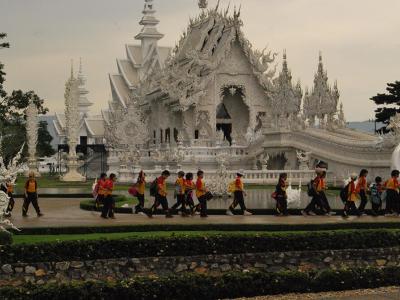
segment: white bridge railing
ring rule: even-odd
[[[295,185],[301,184],[306,185],[311,179],[315,177],[315,170],[245,170],[243,179],[244,183],[255,184],[274,185],[278,183],[280,173],[288,173],[288,181]],[[209,182],[215,181],[220,176],[217,170],[205,170],[205,175],[204,176],[206,181]],[[161,174],[162,170],[156,170],[144,170],[148,182],[152,180]],[[227,174],[229,180],[235,180],[237,171],[233,171],[229,170]],[[169,179],[168,180],[169,183],[174,183],[176,179],[176,174],[172,171]],[[192,172],[194,175],[195,179],[197,171],[192,170],[188,170],[185,172]]]

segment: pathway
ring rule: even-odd
[[[240,224],[286,224],[290,225],[299,224],[335,224],[335,223],[396,222],[400,223],[400,217],[373,217],[367,216],[359,218],[355,217],[351,217],[345,220],[339,216],[324,217],[322,216],[309,217],[297,216],[284,217],[266,216],[227,216],[223,215],[217,216],[210,216],[206,219],[202,219],[198,216],[188,218],[184,218],[177,216],[171,219],[167,219],[163,216],[155,216],[151,219],[145,216],[126,214],[117,214],[115,220],[104,220],[99,217],[99,213],[82,210],[79,207],[80,200],[76,199],[47,199],[43,198],[38,201],[44,215],[42,218],[37,218],[32,205],[29,209],[29,215],[26,219],[21,216],[21,211],[22,199],[17,199],[13,214],[11,221],[18,227],[24,228],[31,227],[50,227],[59,226],[63,227],[72,226],[87,226],[132,225],[155,224]]]

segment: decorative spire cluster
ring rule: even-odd
[[[320,121],[320,125],[324,125],[326,122],[328,126],[333,122],[334,116],[339,114],[338,107],[340,94],[338,89],[337,82],[335,82],[333,88],[329,85],[327,72],[324,69],[321,51],[319,57],[318,69],[315,75],[314,80],[314,85],[310,93],[305,95],[304,104],[304,112],[305,116],[309,119],[312,125],[317,117]]]

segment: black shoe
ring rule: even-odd
[[[169,214],[166,214],[166,218],[173,218],[173,215]]]
[[[39,213],[38,212],[37,217],[41,217],[45,215],[43,213]]]
[[[206,214],[201,214],[200,217],[203,218],[207,218],[209,216]]]
[[[106,216],[101,215],[100,217],[104,219],[108,219],[108,217]]]
[[[26,214],[22,214],[22,218],[23,217],[25,218],[29,216]]]

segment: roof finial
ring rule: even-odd
[[[199,8],[204,10],[205,9],[206,9],[208,5],[208,1],[206,0],[199,0],[198,3]]]
[[[74,77],[73,64],[73,59],[71,59],[71,79],[75,78]]]
[[[287,58],[286,49],[284,49],[283,52],[283,59],[286,60]]]
[[[319,62],[322,62],[322,52],[320,49],[319,54]]]
[[[82,74],[83,72],[82,63],[82,59],[80,56],[79,63],[79,73]]]

